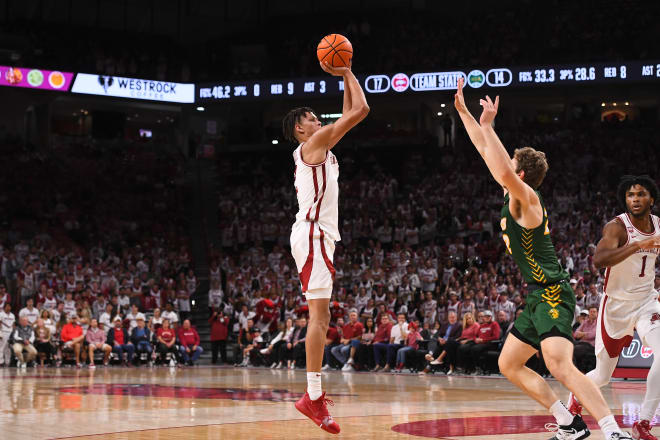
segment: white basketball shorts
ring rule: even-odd
[[[598,319],[595,346],[596,356],[605,348],[612,359],[619,356],[623,349],[631,344],[636,329],[644,345],[649,345],[646,340],[646,336],[653,330],[660,327],[660,304],[656,291],[643,301],[636,301],[620,300],[604,295],[601,301]]]
[[[298,270],[303,293],[307,299],[329,299],[331,296],[335,274],[333,263],[333,258],[335,247],[334,241],[328,238],[315,222],[299,222],[293,226],[290,238],[292,254]]]

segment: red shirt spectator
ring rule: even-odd
[[[61,334],[61,341],[65,343],[79,337],[83,335],[83,330],[81,326],[73,323],[74,322],[69,322],[62,327]]]
[[[118,328],[114,327],[112,331],[114,332],[114,341],[118,344],[123,345],[125,344],[124,337],[124,329],[122,328]]]
[[[211,318],[209,318],[209,322],[211,325],[211,341],[219,341],[227,339],[228,332],[229,318],[223,314],[219,314],[215,311]]]
[[[338,344],[340,341],[339,333],[336,327],[329,326],[326,335],[326,340],[330,340],[329,344]]]
[[[199,346],[200,342],[199,336],[196,330],[192,327],[188,328],[181,327],[179,330],[179,338],[181,345],[187,348],[189,346]]]
[[[412,322],[410,326],[409,324],[408,334],[406,338],[406,346],[413,347],[413,349],[417,350],[419,346],[418,341],[423,339],[419,331]]]
[[[340,302],[334,301],[331,305],[330,311],[331,313],[331,321],[336,323],[338,318],[343,318],[345,314],[344,308],[342,306]]]
[[[359,338],[362,334],[364,332],[364,328],[363,324],[358,321],[352,322],[350,321],[342,327],[342,337],[345,339]]]
[[[479,326],[479,333],[478,338],[480,338],[483,343],[492,341],[500,339],[501,330],[499,324],[491,320],[490,322],[485,322]]]
[[[375,334],[374,338],[373,343],[389,343],[392,326],[392,322],[390,322],[388,317],[387,321],[384,325],[382,320],[381,323],[378,327]]]
[[[157,336],[158,338],[162,338],[166,343],[168,343],[174,339],[175,339],[175,334],[173,329],[171,328],[163,329],[165,328],[161,327],[157,330]]]
[[[480,326],[478,323],[474,322],[470,325],[467,325],[467,327],[463,329],[460,339],[463,340],[468,340],[473,341],[479,336],[479,332]]]

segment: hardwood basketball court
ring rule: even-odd
[[[319,438],[376,439],[546,439],[550,437],[543,425],[555,421],[542,407],[526,397],[501,377],[429,376],[331,372],[324,375],[324,385],[335,404],[330,411],[343,430],[338,437],[322,431],[296,411],[293,404],[305,390],[306,376],[303,370],[284,370],[195,367],[191,368],[100,368],[96,370],[63,368],[59,369],[0,370],[0,423],[3,440],[24,439],[236,439],[315,439]],[[615,382],[604,389],[605,396],[623,427],[630,428],[637,417],[644,394],[645,382]],[[564,400],[566,393],[556,380],[550,382]],[[600,431],[594,430],[591,438],[602,438]],[[587,417],[590,427],[598,429],[593,420]]]

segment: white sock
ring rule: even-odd
[[[316,400],[321,397],[322,393],[321,374],[320,372],[307,372],[307,381],[308,385],[307,388],[307,392],[310,396],[310,400]]]
[[[656,355],[654,361],[647,377],[646,390],[645,398],[640,411],[640,419],[645,420],[652,421],[660,402],[660,330],[652,330],[645,338]]]
[[[605,417],[598,421],[598,423],[606,439],[609,438],[612,433],[620,433],[622,432],[615,419],[613,415],[610,415]]]
[[[347,364],[353,364],[354,362],[353,358],[349,358],[347,362]]]
[[[574,417],[567,409],[559,399],[550,407],[550,412],[552,413],[556,420],[559,425],[563,426],[567,426],[572,424]]]

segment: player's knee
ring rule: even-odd
[[[555,378],[561,382],[564,382],[570,375],[575,373],[576,368],[572,362],[572,360],[559,357],[544,357],[545,364],[548,370]]]
[[[498,359],[498,366],[500,370],[501,374],[502,374],[506,377],[510,377],[515,371],[521,367],[520,363],[515,362],[507,356],[500,356]]]
[[[586,375],[599,387],[603,387],[609,383],[611,378],[610,375],[607,374],[603,372],[599,372],[595,370]]]

